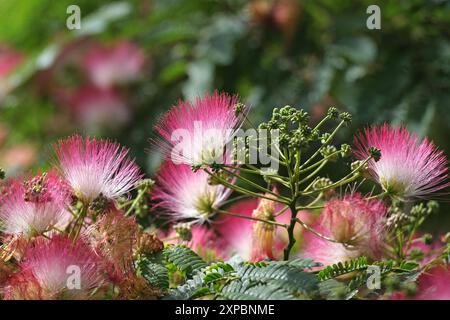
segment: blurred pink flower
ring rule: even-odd
[[[87,73],[92,83],[101,88],[109,88],[117,84],[124,84],[136,80],[141,75],[145,60],[145,56],[143,50],[138,47],[134,44],[128,41],[124,40],[115,43],[111,45],[105,45],[97,44],[92,46],[87,52],[82,62],[82,66]]]
[[[12,277],[4,290],[6,299],[89,299],[92,291],[102,285],[103,279],[100,272],[101,262],[99,258],[92,250],[92,249],[81,240],[74,241],[72,239],[57,235],[50,239],[42,238],[37,238],[27,249],[23,260],[19,265],[20,269],[16,277]],[[75,276],[71,282],[70,276],[75,274],[81,276],[78,282]],[[26,293],[25,297],[22,296]]]
[[[104,128],[114,129],[122,126],[126,124],[130,121],[132,112],[130,107],[117,91],[110,89],[104,89],[93,86],[85,86],[78,89],[71,93],[67,102],[78,123],[90,132],[95,132],[99,129]]]
[[[33,145],[25,144],[20,144],[14,145],[8,148],[5,147],[0,153],[0,166],[1,166],[8,171],[22,171],[32,166],[36,159],[36,149]]]
[[[191,227],[191,233],[192,237],[190,241],[186,241],[178,237],[175,230],[171,230],[166,236],[169,240],[164,241],[167,244],[184,244],[186,245],[198,254],[204,259],[208,261],[212,261],[226,257],[224,250],[225,243],[215,229],[209,227],[204,225],[195,225]]]
[[[265,223],[254,221],[248,219],[223,215],[213,226],[219,233],[226,245],[223,251],[224,256],[229,257],[235,254],[246,260],[258,261],[266,259],[278,259],[282,257],[282,251],[287,243],[284,234],[286,229],[271,226]],[[234,213],[250,217],[255,216],[260,217],[262,211],[266,210],[265,215],[269,215],[273,214],[273,209],[279,210],[283,207],[274,203],[270,204],[264,200],[252,199],[238,202],[229,208],[228,211]],[[280,223],[283,218],[279,219]]]
[[[88,203],[101,195],[111,199],[116,199],[132,190],[136,182],[141,179],[140,169],[133,160],[128,158],[129,150],[119,145],[108,140],[98,140],[94,138],[84,138],[78,135],[75,135],[60,141],[55,147],[55,151],[59,162],[59,168],[62,174],[72,188],[76,196]]]
[[[412,241],[409,247],[406,248],[409,255],[415,251],[420,251],[423,256],[419,261],[419,265],[423,266],[427,264],[440,255],[442,251],[442,249],[445,245],[445,243],[439,240],[433,242],[429,244],[424,243],[423,239],[420,235],[416,235]]]
[[[327,240],[316,235],[309,231],[305,231],[304,236],[304,249],[303,256],[326,265],[348,260],[364,255],[370,258],[376,258],[380,256],[382,251],[382,247],[384,223],[384,218],[386,214],[386,208],[382,202],[378,200],[368,200],[357,194],[345,196],[343,199],[335,199],[327,202],[324,210],[319,218],[311,227],[322,235],[339,242],[338,243]]]
[[[213,185],[209,183],[209,175],[205,172],[201,170],[194,172],[190,166],[185,164],[174,164],[172,161],[168,160],[163,163],[158,172],[156,178],[157,182],[152,193],[152,199],[159,201],[157,205],[163,209],[176,220],[192,220],[201,223],[208,221],[213,213],[213,208],[218,206],[231,194],[230,190],[221,185]]]
[[[418,283],[417,294],[411,297],[407,296],[404,292],[398,292],[394,293],[391,299],[396,300],[450,300],[450,271],[448,266],[436,266],[422,273],[417,281]]]
[[[23,55],[19,52],[12,49],[8,46],[3,44],[0,44],[0,78],[4,78],[8,76],[23,60]]]
[[[9,46],[4,44],[0,44],[0,102],[6,94],[11,90],[11,86],[8,82],[7,79],[17,66],[23,61],[23,57],[22,53],[10,48]]]
[[[38,175],[28,180],[24,183],[22,179],[17,178],[8,180],[0,198],[0,220],[3,226],[5,234],[14,235],[22,235],[28,238],[37,235],[42,234],[55,228],[64,229],[72,217],[67,208],[70,204],[71,198],[68,186],[63,181],[55,172],[48,172],[50,173]]]
[[[395,196],[402,198],[426,198],[449,186],[448,175],[447,161],[443,152],[438,150],[433,144],[426,139],[422,141],[414,134],[410,133],[406,128],[392,128],[385,124],[382,126],[369,128],[355,138],[356,151],[355,152],[356,157],[362,160],[368,157],[368,148],[375,147],[381,150],[381,158],[378,162],[373,160],[369,161],[369,168],[375,180],[382,186],[384,190]]]
[[[159,138],[156,142],[161,148],[165,155],[175,162],[188,164],[223,163],[227,161],[230,155],[225,149],[226,144],[230,142],[236,131],[241,125],[246,111],[246,107],[237,116],[235,107],[238,103],[238,97],[216,92],[212,95],[206,95],[201,98],[197,98],[193,103],[180,101],[176,106],[172,107],[156,125],[155,130],[159,134]]]

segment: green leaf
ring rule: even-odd
[[[149,257],[142,255],[139,256],[135,262],[135,266],[137,275],[144,278],[154,287],[165,290],[169,289],[169,282],[168,271],[162,260],[162,256],[160,253]]]
[[[232,300],[294,300],[295,296],[287,290],[277,285],[271,284],[255,284],[248,281],[244,281],[238,280],[232,282],[224,287],[220,293],[219,298],[223,299]]]
[[[205,283],[204,283],[203,279],[205,275],[200,272],[192,277],[192,279],[187,280],[185,284],[181,285],[176,288],[170,290],[168,295],[167,295],[162,299],[166,300],[186,300],[191,299],[200,292],[202,292],[205,287]]]
[[[164,254],[168,262],[172,263],[181,271],[185,273],[189,276],[202,269],[208,266],[206,262],[192,250],[185,246],[177,245],[170,245],[164,249]]]
[[[324,281],[330,279],[359,270],[365,270],[368,265],[366,257],[361,257],[347,261],[343,262],[345,263],[339,262],[336,264],[331,265],[320,271],[317,275],[320,281]]]
[[[237,270],[237,274],[241,279],[243,281],[249,281],[268,284],[284,288],[295,294],[299,294],[312,295],[318,288],[317,286],[318,282],[316,277],[314,274],[305,272],[296,267],[288,264],[278,263],[272,263],[265,266],[254,264],[243,265]]]

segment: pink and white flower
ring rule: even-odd
[[[369,128],[355,138],[356,151],[355,154],[359,159],[366,159],[368,156],[368,149],[372,146],[381,150],[381,159],[378,161],[370,160],[368,165],[372,175],[377,182],[382,186],[385,191],[394,196],[402,198],[426,198],[449,186],[448,175],[447,161],[443,152],[438,150],[433,144],[426,139],[422,141],[414,134],[410,133],[406,128],[393,128],[385,124],[382,126]]]
[[[103,282],[103,277],[100,271],[101,265],[101,261],[98,257],[87,244],[80,240],[74,242],[73,239],[61,236],[55,236],[50,239],[43,238],[39,238],[29,246],[22,261],[19,265],[18,276],[11,279],[5,289],[7,299],[20,298],[20,292],[25,292],[28,294],[27,298],[36,299],[89,299],[93,290],[101,286]]]
[[[185,164],[175,164],[168,159],[161,167],[157,175],[157,182],[152,195],[154,200],[160,201],[158,206],[165,209],[175,220],[192,220],[201,223],[208,221],[212,214],[214,214],[214,208],[219,207],[224,200],[230,195],[231,191],[221,185],[213,185],[209,183],[209,175],[205,172],[200,170],[193,172],[190,166]]]
[[[42,234],[55,228],[62,229],[66,227],[72,216],[68,210],[71,201],[70,190],[60,177],[54,171],[48,173],[39,175],[23,183],[22,179],[11,179],[7,184],[0,199],[0,220],[2,223],[4,233],[10,235],[22,235],[28,238],[37,235]]]
[[[86,54],[82,62],[82,66],[86,71],[93,84],[101,88],[109,88],[116,84],[122,84],[131,82],[137,80],[141,74],[145,61],[145,56],[143,51],[134,44],[128,41],[120,41],[111,45],[94,45]]]
[[[136,182],[140,180],[141,176],[139,168],[134,161],[128,158],[129,150],[116,143],[111,142],[107,140],[98,140],[94,138],[83,138],[79,135],[75,135],[59,142],[55,148],[59,164],[60,171],[71,187],[76,196],[88,203],[101,195],[111,199],[115,199],[127,193],[134,188]]]
[[[304,236],[304,249],[303,256],[317,262],[327,265],[349,260],[364,255],[370,258],[377,258],[381,256],[384,231],[384,218],[386,214],[386,208],[382,202],[378,200],[368,200],[357,194],[353,194],[340,199],[335,199],[327,202],[323,212],[316,222],[311,227],[317,232],[333,241],[328,240],[315,234],[310,231],[305,231]]]
[[[227,94],[215,92],[213,95],[207,95],[201,98],[197,98],[193,103],[180,101],[176,106],[172,107],[158,123],[155,127],[156,132],[160,135],[160,140],[156,142],[162,149],[165,154],[175,163],[195,164],[196,165],[216,163],[224,163],[229,159],[231,150],[227,150],[226,145],[231,141],[235,134],[242,124],[246,112],[246,108],[237,113],[234,107],[238,105],[238,100],[236,96],[231,96]]]

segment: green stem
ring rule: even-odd
[[[147,192],[148,191],[147,188],[143,187],[145,188],[141,189],[136,197],[127,211],[126,210],[125,216],[129,216],[132,212],[136,206],[142,198]]]
[[[267,220],[254,217],[237,214],[223,210],[216,208],[214,208],[212,209],[218,213],[230,216],[246,219],[255,221],[262,222],[281,227],[285,228],[289,227],[285,224],[279,223],[275,221]]]
[[[262,194],[253,192],[230,183],[224,179],[216,175],[215,175],[208,170],[204,169],[205,172],[218,181],[223,185],[228,188],[235,191],[240,193],[246,195],[258,198],[261,198],[277,202],[284,204],[288,204],[286,202],[278,198],[268,197]]]
[[[242,180],[255,188],[256,188],[265,193],[267,193],[273,195],[274,197],[278,197],[283,200],[288,201],[288,199],[279,195],[268,189],[264,187],[263,187],[256,183],[246,178],[231,171],[224,168],[222,168],[222,170],[237,178]]]
[[[345,124],[345,121],[341,121],[335,129],[330,135],[326,142],[319,148],[318,149],[300,168],[300,169],[304,169],[304,167],[310,163],[315,157],[319,155],[321,150],[327,145],[328,145],[337,133],[341,127]]]
[[[288,243],[284,250],[284,260],[289,260],[290,253],[292,249],[295,244],[296,240],[295,241],[294,231],[297,218],[296,219],[297,213],[297,211],[295,206],[295,202],[294,202],[290,205],[291,213],[291,220],[289,225],[287,229],[288,235],[288,239],[289,237]]]

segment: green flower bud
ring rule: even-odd
[[[331,119],[337,119],[339,116],[339,111],[334,107],[330,107],[327,112],[327,116]]]
[[[342,144],[340,149],[341,155],[343,158],[348,157],[352,155],[352,149],[350,145],[346,144]]]
[[[350,125],[352,121],[352,118],[351,114],[347,112],[342,112],[344,113],[341,113],[339,117],[340,117],[340,119],[344,121],[346,125]]]
[[[378,149],[374,147],[370,147],[368,151],[370,156],[372,156],[375,162],[377,162],[381,159],[382,153],[381,155],[381,150]]]

